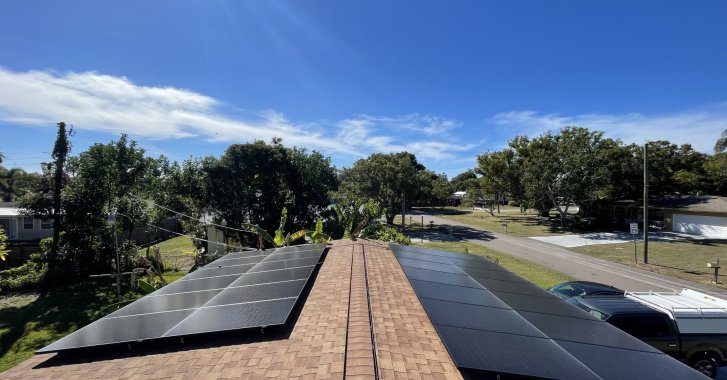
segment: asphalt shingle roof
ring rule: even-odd
[[[336,241],[328,253],[302,310],[289,335],[268,340],[238,341],[212,336],[205,342],[182,345],[168,344],[136,353],[95,356],[91,354],[66,359],[50,354],[39,354],[2,374],[5,379],[95,379],[104,378],[185,379],[240,378],[263,379],[323,379],[338,378],[371,379],[377,374],[382,379],[457,379],[461,377],[397,261],[386,245],[369,241]]]

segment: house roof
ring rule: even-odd
[[[724,213],[727,213],[727,197],[705,195],[701,196],[686,195],[684,196],[672,196],[650,201],[652,206],[661,208],[693,212]]]
[[[21,216],[20,211],[17,206],[19,205],[15,202],[0,202],[0,217],[5,217],[10,216],[14,217],[17,216]]]
[[[699,378],[697,372],[604,322],[592,317],[492,262],[478,256],[412,247],[388,246],[377,241],[333,241],[296,318],[278,333],[241,335],[230,333],[189,337],[188,342],[168,341],[127,352],[97,350],[56,354],[39,354],[2,374],[9,379],[127,378],[330,378],[375,379],[421,378],[444,379],[494,377],[499,374],[531,377],[612,378],[643,378],[661,375],[683,378]],[[611,357],[618,367],[598,358]]]
[[[375,242],[336,241],[331,248],[297,320],[288,336],[264,341],[238,341],[217,337],[211,344],[169,345],[148,350],[137,356],[107,354],[101,358],[93,353],[66,359],[58,358],[53,354],[40,354],[3,373],[3,378],[18,379],[47,378],[61,379],[76,378],[195,378],[251,377],[260,378],[342,378],[345,370],[346,378],[373,378],[375,370],[381,378],[426,378],[455,379],[461,376],[394,257],[386,245]]]
[[[649,200],[649,207],[678,211],[705,213],[723,213],[727,214],[727,197],[706,195],[699,196],[693,195],[675,195]],[[631,207],[643,208],[643,202],[632,200],[621,200],[612,202],[615,205]]]

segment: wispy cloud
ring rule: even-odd
[[[689,110],[667,114],[650,115],[637,113],[620,114],[584,114],[578,115],[542,114],[535,111],[515,111],[500,113],[491,118],[491,122],[498,126],[510,129],[514,133],[523,134],[533,137],[550,130],[556,131],[565,126],[579,126],[594,130],[604,131],[607,137],[617,138],[627,143],[643,144],[645,141],[666,140],[676,144],[691,144],[695,149],[707,153],[711,152],[716,141],[723,130],[727,129],[727,103],[712,104],[696,110]]]
[[[268,109],[245,119],[230,116],[223,111],[230,108],[220,100],[186,89],[137,85],[127,78],[106,75],[94,72],[74,73],[57,73],[46,71],[15,72],[0,67],[0,123],[34,126],[52,125],[61,119],[73,124],[75,128],[116,134],[121,133],[152,139],[170,139],[199,138],[212,142],[241,142],[259,139],[268,141],[274,137],[281,137],[286,144],[353,156],[363,156],[373,152],[391,152],[408,150],[425,159],[434,160],[448,159],[474,146],[457,144],[451,136],[443,140],[450,130],[459,126],[459,121],[434,116],[414,114],[394,117],[365,115],[335,122],[331,125],[313,122],[296,122],[288,120],[283,113]],[[418,132],[405,134],[401,131]]]
[[[443,132],[439,134],[431,134],[437,136],[437,141],[412,139],[405,141],[395,139],[390,136],[376,134],[381,129],[398,128],[413,129],[412,125],[417,125],[424,129],[431,128],[438,128],[442,125],[460,125],[455,121],[446,121],[441,119],[416,115],[410,115],[405,117],[393,118],[380,118],[368,116],[364,116],[344,120],[338,123],[338,138],[348,144],[357,144],[369,151],[380,152],[389,152],[408,151],[414,153],[419,157],[438,161],[443,160],[451,160],[461,153],[473,150],[478,144],[460,144],[452,137]],[[419,122],[423,120],[432,120],[432,119],[443,120],[435,126],[431,126],[430,121]],[[422,129],[417,131],[427,134]]]

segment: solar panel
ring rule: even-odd
[[[437,300],[447,301],[501,308],[511,308],[490,292],[485,289],[481,289],[458,286],[410,279],[410,282],[419,298],[427,298]]]
[[[391,249],[430,319],[457,366],[467,374],[477,377],[497,378],[501,375],[520,377],[584,379],[699,378],[699,374],[686,366],[612,326],[588,314],[503,268],[489,260],[472,255],[390,244]],[[651,369],[659,366],[658,375]]]
[[[556,343],[550,339],[444,326],[438,325],[437,330],[455,362],[459,368],[480,370],[498,374],[510,374],[555,379],[601,379],[584,365],[577,361]]]
[[[325,244],[281,248],[270,250],[231,253],[95,322],[41,349],[38,353],[53,352],[92,347],[214,332],[276,326],[285,324],[310,278],[325,249]]]

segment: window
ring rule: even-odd
[[[43,218],[45,219],[41,219],[41,229],[45,230],[52,229],[53,227],[53,220],[48,218]]]
[[[608,321],[613,325],[635,337],[659,337],[670,336],[671,334],[668,323],[664,317],[658,316],[620,316]]]
[[[34,219],[31,217],[23,217],[23,229],[27,230],[31,229],[31,231],[34,227]]]

